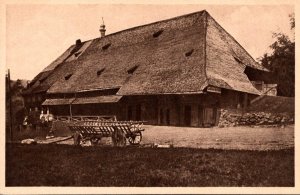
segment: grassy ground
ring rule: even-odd
[[[87,147],[83,148],[66,145],[34,145],[6,144],[6,185],[9,186],[294,186],[294,152],[292,149],[275,151],[250,151],[226,150],[179,148],[170,148],[166,149],[158,148],[139,148]]]
[[[244,126],[234,127],[218,128],[219,127],[208,128],[175,127],[165,126],[152,126],[145,126],[145,130],[143,133],[143,143],[145,144],[153,142],[161,144],[172,144],[176,147],[184,147],[203,148],[210,149],[208,148],[223,149],[264,150],[285,149],[294,147],[294,125],[289,125],[283,128],[279,127],[254,127]]]
[[[43,128],[39,127],[36,129],[35,129],[32,127],[28,127],[21,130],[22,131],[17,131],[14,133],[14,137],[13,141],[21,141],[21,140],[30,138],[33,139],[45,139],[47,134],[49,133],[50,128],[46,128],[46,127]]]

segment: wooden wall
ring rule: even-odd
[[[72,105],[72,111],[73,115],[116,115],[118,120],[134,120],[147,121],[147,124],[156,125],[186,126],[199,127],[205,127],[217,125],[220,114],[220,108],[233,109],[242,109],[246,108],[248,95],[240,92],[222,89],[221,93],[208,93],[202,94],[180,95],[174,95],[128,96],[122,98],[118,103],[96,104]],[[68,107],[61,107],[59,112],[68,113]]]

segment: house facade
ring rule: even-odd
[[[162,125],[191,126],[207,127],[217,125],[221,108],[234,109],[245,109],[251,100],[265,92],[256,83],[263,82],[269,71],[255,61],[239,43],[228,33],[204,10],[199,12],[189,14],[125,30],[111,34],[105,36],[105,24],[100,26],[101,37],[83,42],[78,40],[59,57],[34,78],[24,93],[25,101],[27,108],[38,107],[42,109],[48,109],[55,115],[73,116],[110,115],[116,116],[117,120],[130,120],[147,121],[147,124]]]

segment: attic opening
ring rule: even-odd
[[[45,81],[47,77],[43,78],[38,81],[41,83]]]
[[[164,30],[160,29],[162,30],[156,31],[158,32],[153,33],[153,37],[156,38],[160,36]]]
[[[111,43],[109,43],[105,45],[102,47],[102,50],[107,50],[111,45]]]
[[[77,52],[74,54],[76,58],[77,57],[81,54],[81,51]]]
[[[78,46],[82,44],[81,39],[77,39],[76,42],[76,46]]]
[[[97,71],[97,76],[100,76],[105,69],[106,68],[103,68]]]
[[[127,70],[128,75],[129,74],[133,74],[136,70],[138,67],[138,65],[135,66]]]
[[[276,83],[276,81],[274,73],[261,70],[256,69],[249,66],[246,66],[244,72],[247,76],[250,81],[264,81],[264,83]]]
[[[234,56],[233,57],[238,63],[243,64],[242,62],[238,57]]]
[[[83,44],[79,38],[78,41],[77,39],[74,47],[70,52],[71,55],[78,51],[82,46]]]
[[[194,49],[191,49],[191,50],[185,53],[185,55],[186,57],[191,56],[194,51]]]
[[[72,75],[73,74],[67,74],[69,75],[65,76],[65,80],[69,80]]]

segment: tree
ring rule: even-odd
[[[295,97],[295,41],[290,39],[288,36],[282,33],[273,33],[273,37],[275,38],[275,42],[269,46],[272,50],[272,53],[270,54],[265,53],[260,60],[262,65],[269,69],[273,74],[273,81],[278,84],[278,95],[282,96],[286,96]],[[291,30],[294,30],[295,26],[295,19],[293,14],[291,14],[290,17]]]

